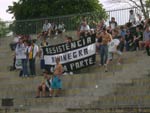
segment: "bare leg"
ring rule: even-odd
[[[40,97],[40,92],[41,86],[40,84],[37,88],[37,90],[36,97]]]
[[[57,89],[56,96],[60,96],[61,92],[61,89]]]
[[[139,41],[139,49],[142,50],[142,41]]]
[[[42,96],[45,97],[46,95],[46,88],[45,84],[43,85],[42,86]]]
[[[54,89],[51,89],[50,94],[52,97],[54,93]]]

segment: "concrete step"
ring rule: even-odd
[[[99,98],[98,100],[94,101],[88,105],[87,106],[87,107],[92,108],[108,108],[108,107],[112,108],[116,108],[120,106],[135,106],[146,107],[150,106],[150,96],[148,95],[139,95],[141,96],[136,95],[132,96],[128,95],[125,96],[121,95],[123,96],[119,95],[121,96],[116,95],[118,96],[112,95],[110,96],[104,96]],[[86,108],[86,105],[85,106]]]
[[[69,107],[81,106],[83,104],[89,104],[90,102],[98,99],[98,97],[89,98],[88,96],[75,96],[73,97],[61,97],[45,98],[28,98],[14,99],[14,106],[17,107],[21,107],[19,106],[23,107],[28,108],[28,107],[32,109],[32,108],[36,109],[37,108],[44,108],[42,109],[46,108],[45,109],[49,107],[50,108],[54,107],[56,110],[56,107],[64,108]]]
[[[126,106],[128,107],[124,107],[112,108],[106,108],[108,109],[102,108],[92,108],[94,109],[88,108],[79,108],[73,109],[75,108],[69,108],[68,110],[69,112],[67,113],[149,113],[150,112],[150,108],[145,108],[147,107],[143,108],[136,107],[128,106],[130,107]]]
[[[4,107],[0,107],[0,113],[29,113],[29,110],[25,109],[27,108],[23,108],[19,107],[21,108],[17,107],[10,107],[8,108]]]
[[[124,85],[118,86],[119,87],[115,89],[114,95],[120,95],[118,96],[123,95],[123,96],[132,95],[140,95],[138,96],[143,95],[150,95],[150,84],[146,84],[148,85],[135,85],[131,86],[127,85],[122,86]]]

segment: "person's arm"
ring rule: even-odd
[[[116,21],[115,23],[115,27],[119,26],[118,25]]]
[[[45,31],[45,24],[43,24],[42,32]]]
[[[15,55],[17,55],[18,51],[18,45],[17,43],[15,50]]]
[[[109,41],[113,40],[112,39],[112,35],[110,33],[109,35]]]
[[[36,44],[35,51],[36,52],[34,58],[39,55],[39,48]]]
[[[143,34],[143,41],[145,41],[145,31]]]

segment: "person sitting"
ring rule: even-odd
[[[109,23],[110,32],[117,27],[118,24],[117,23],[114,17],[111,17],[111,21]]]
[[[51,27],[52,27],[50,23],[49,24],[48,20],[45,20],[45,24],[44,22],[43,27],[42,35],[45,39],[46,38],[49,36],[50,38],[51,32]]]
[[[133,24],[133,25],[136,24],[136,20],[135,15],[133,10],[130,10],[129,13],[130,13],[129,16],[129,22]]]
[[[43,74],[45,81],[42,81],[42,82],[37,88],[36,98],[40,98],[41,96],[42,95],[42,97],[46,97],[46,92],[49,92],[49,97],[51,97],[51,86],[52,80],[48,74],[48,72],[46,71],[44,72],[43,73]],[[42,94],[41,94],[41,93],[42,93]]]
[[[140,28],[140,29],[144,29],[144,20],[142,20],[142,16],[140,14],[136,15],[138,16],[138,21],[136,22],[136,26]]]
[[[63,22],[59,24],[58,27],[58,34],[63,34],[61,33],[65,32],[65,24]]]
[[[85,36],[86,35],[90,32],[90,28],[88,24],[86,23],[88,22],[83,22],[80,28],[80,38]]]
[[[134,49],[137,50],[141,50],[142,48],[143,43],[142,45],[143,42],[143,31],[139,28],[141,27],[136,27],[136,34],[134,36],[134,47],[135,45]]]

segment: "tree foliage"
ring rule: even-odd
[[[99,0],[20,0],[17,2],[13,2],[13,5],[8,7],[8,9],[7,11],[12,14],[13,14],[16,20],[14,22],[11,26],[11,28],[15,33],[20,34],[33,34],[41,31],[42,26],[45,19],[47,19],[50,23],[54,23],[58,24],[58,23],[62,22],[66,25],[66,29],[68,30],[72,30],[76,29],[77,25],[81,22],[81,18],[84,16],[86,16],[88,20],[88,22],[91,22],[92,20],[96,21],[97,20],[101,20],[102,18],[106,19],[107,15],[106,11],[102,8],[102,4],[99,3]]]
[[[10,26],[6,25],[6,23],[0,20],[0,38],[6,36],[9,32],[9,27]]]
[[[33,19],[38,18],[42,18],[61,15],[66,15],[80,13],[91,12],[96,11],[102,13],[100,14],[104,14],[105,12],[105,11],[102,7],[98,0],[20,0],[17,2],[13,2],[13,5],[8,7],[7,13],[8,12],[15,15],[14,16],[16,20]]]

